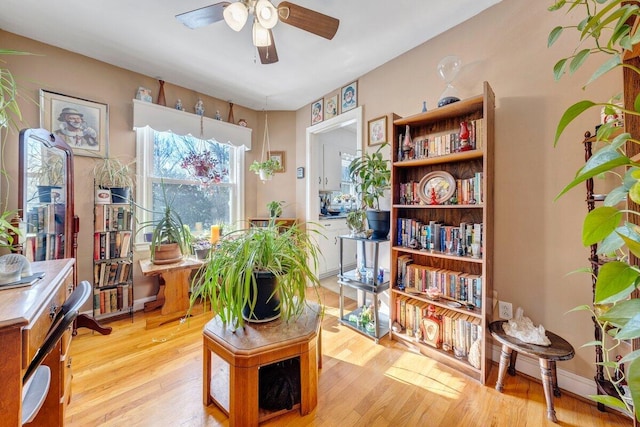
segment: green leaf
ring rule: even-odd
[[[615,159],[608,163],[603,164],[588,171],[584,172],[581,171],[577,177],[570,183],[556,196],[556,200],[572,188],[588,179],[600,174],[611,170],[619,166],[627,165],[631,161],[626,157],[622,156]]]
[[[640,243],[636,240],[635,240],[623,235],[621,235],[621,236],[630,252],[634,254],[636,257],[640,257]]]
[[[634,101],[634,109],[636,112],[640,112],[640,92],[636,97]],[[640,31],[637,32],[640,33]]]
[[[583,49],[576,55],[575,55],[570,64],[569,71],[570,69],[570,74],[572,74],[585,62],[588,57],[590,53],[590,49]]]
[[[586,86],[604,74],[622,64],[622,59],[620,54],[615,54],[607,61],[600,66],[594,73],[590,78],[585,85]]]
[[[623,186],[619,186],[610,191],[607,195],[604,202],[605,206],[614,206],[621,202],[625,200],[628,192]]]
[[[620,361],[620,363],[627,363],[636,359],[640,357],[640,350],[636,350],[634,351],[629,353],[624,356]]]
[[[548,7],[548,11],[555,11],[560,9],[566,4],[566,0],[557,0],[553,6]]]
[[[597,304],[606,304],[616,302],[627,297],[635,288],[635,283],[640,273],[626,263],[618,261],[613,261],[605,264],[600,267],[596,283],[595,296],[594,302]]]
[[[598,319],[601,322],[610,322],[617,326],[621,326],[627,324],[628,321],[640,313],[640,299],[630,299],[618,303],[613,306],[607,311],[599,316]]]
[[[622,219],[622,215],[618,209],[611,207],[601,206],[591,211],[586,215],[583,226],[582,238],[584,246],[588,246],[599,242],[612,233],[619,225]]]
[[[636,312],[635,316],[632,317],[624,324],[614,338],[621,340],[632,339],[640,337],[640,313]]]
[[[597,255],[607,255],[613,253],[624,245],[624,242],[618,232],[628,232],[628,229],[625,227],[618,227],[617,229],[606,237],[598,244]]]
[[[629,364],[626,375],[627,384],[631,392],[631,395],[633,400],[633,404],[635,408],[640,408],[640,359],[637,358]]]
[[[562,26],[558,26],[553,29],[550,33],[548,37],[548,47],[550,47],[555,43],[562,33],[563,29],[563,27]]]
[[[566,110],[559,122],[554,140],[554,146],[556,146],[560,136],[566,127],[577,117],[585,111],[590,108],[596,105],[593,101],[583,100],[573,105]]]
[[[623,401],[619,399],[612,396],[604,395],[589,395],[588,397],[596,402],[601,403],[607,406],[618,408],[625,410],[627,409]]]
[[[568,58],[564,58],[560,60],[554,65],[553,71],[554,73],[554,78],[556,81],[560,79],[564,73],[566,65]]]

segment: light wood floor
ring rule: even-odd
[[[319,375],[318,407],[305,418],[294,412],[269,421],[263,426],[506,426],[554,426],[546,418],[546,407],[541,384],[519,375],[507,378],[504,393],[498,393],[494,388],[498,366],[493,366],[488,385],[483,386],[424,357],[407,352],[402,345],[385,338],[378,344],[337,323],[338,307],[336,293],[323,291],[327,312],[322,328],[323,365]],[[202,403],[202,327],[210,317],[202,314],[183,324],[176,322],[151,330],[145,330],[145,319],[156,314],[136,312],[132,323],[130,319],[112,321],[113,333],[106,337],[82,328],[72,342],[73,390],[71,402],[67,408],[65,425],[69,427],[110,426],[147,426],[160,427],[229,426],[226,416],[213,405],[205,408]],[[560,426],[631,426],[629,418],[611,413],[601,413],[592,404],[563,393],[562,397],[554,399]]]

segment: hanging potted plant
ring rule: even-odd
[[[135,161],[128,163],[124,163],[120,160],[116,158],[107,157],[101,158],[95,166],[93,171],[94,175],[95,183],[99,188],[111,190],[112,203],[128,203],[130,199],[130,191],[134,184],[131,166]]]
[[[204,185],[216,184],[221,182],[224,177],[228,175],[228,170],[224,169],[220,169],[220,161],[210,150],[204,149],[201,151],[192,151],[182,159],[180,166],[188,171],[190,175],[191,175],[197,179]]]
[[[379,199],[384,196],[384,191],[390,188],[390,177],[389,160],[384,159],[381,152],[382,148],[389,145],[385,143],[378,148],[374,153],[364,153],[362,157],[358,157],[352,161],[349,167],[349,172],[351,180],[355,183],[357,193],[362,197],[362,208],[367,207],[366,214],[369,228],[373,230],[372,238],[377,239],[385,239],[389,233],[390,227],[390,211],[384,211],[380,210]]]
[[[207,261],[194,278],[192,283],[191,308],[199,300],[210,301],[212,310],[233,330],[242,327],[245,321],[262,322],[272,320],[281,316],[284,320],[288,320],[302,313],[306,302],[307,292],[314,291],[318,299],[319,280],[315,273],[318,261],[318,249],[310,233],[299,224],[294,224],[286,228],[279,228],[272,219],[267,227],[254,227],[233,231],[221,237],[215,250],[211,252]]]
[[[255,161],[249,166],[249,170],[259,175],[262,181],[271,180],[275,171],[281,169],[281,164],[276,160],[270,158],[264,161]]]

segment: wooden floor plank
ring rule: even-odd
[[[498,366],[492,366],[488,386],[483,386],[450,369],[422,356],[407,351],[403,345],[384,337],[377,346],[373,341],[338,323],[338,298],[334,292],[323,290],[323,297],[327,308],[322,327],[323,367],[319,374],[318,406],[306,417],[292,412],[266,422],[262,426],[318,427],[411,425],[438,426],[555,426],[546,417],[546,406],[541,383],[524,376],[507,377],[504,392],[499,394],[494,388]],[[145,328],[146,320],[158,315],[157,311],[149,313],[135,312],[133,320],[123,319],[112,322],[113,332],[106,337],[82,328],[72,342],[73,392],[66,414],[66,427],[106,426],[175,427],[228,426],[228,419],[214,404],[204,408],[202,401],[202,328],[211,316],[201,313],[183,323],[173,322],[150,330]],[[632,426],[630,419],[615,413],[601,413],[591,403],[564,393],[555,402],[560,425],[585,427],[608,426]],[[347,299],[352,310],[356,303]]]

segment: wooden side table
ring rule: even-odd
[[[556,361],[568,360],[574,357],[575,351],[571,344],[559,336],[547,330],[546,335],[551,342],[550,346],[545,346],[527,343],[508,335],[504,332],[503,325],[506,320],[492,322],[489,327],[492,337],[502,345],[497,383],[495,387],[500,393],[504,389],[504,376],[509,363],[509,375],[515,375],[515,365],[518,352],[538,358],[541,372],[541,376],[547,407],[547,418],[553,422],[557,422],[553,401],[554,395],[560,397],[561,393],[557,382]]]
[[[159,290],[155,301],[145,302],[144,311],[147,312],[161,307],[161,316],[156,319],[151,319],[147,321],[147,328],[157,327],[162,324],[184,316],[189,306],[189,287],[191,270],[200,268],[203,264],[203,261],[196,259],[186,257],[175,263],[160,265],[153,264],[149,259],[140,260],[140,264],[141,270],[144,276],[158,276],[159,280]]]
[[[300,361],[300,403],[293,406],[292,410],[299,409],[301,416],[309,413],[317,406],[317,393],[320,338],[319,331],[321,323],[320,306],[305,307],[305,313],[296,320],[284,321],[280,319],[265,323],[245,323],[245,328],[232,332],[216,317],[205,325],[203,332],[203,402],[205,406],[213,402],[228,415],[230,426],[250,427],[289,411],[267,411],[259,408],[259,367],[297,357]]]

